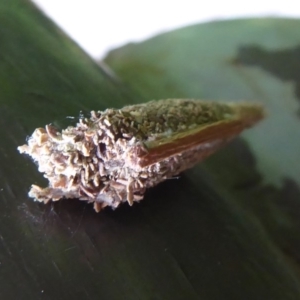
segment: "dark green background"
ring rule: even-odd
[[[257,19],[207,23],[170,32],[136,45],[132,44],[111,52],[105,61],[118,76],[109,75],[83,52],[29,2],[24,0],[0,1],[0,299],[300,299],[299,253],[300,248],[299,133],[299,69],[300,21],[284,19]],[[115,211],[108,209],[96,215],[91,206],[77,200],[66,200],[46,205],[35,203],[26,195],[32,182],[40,184],[44,181],[29,158],[18,154],[16,147],[22,144],[35,128],[50,123],[60,126],[75,122],[65,117],[100,109],[170,97],[187,97],[222,100],[259,100],[267,106],[268,119],[195,168],[148,191],[144,200],[130,208],[126,204]]]

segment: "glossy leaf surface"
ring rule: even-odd
[[[248,141],[254,149],[257,142],[251,140],[261,129],[247,135],[247,141],[238,140],[205,163],[184,174],[178,179],[170,180],[149,191],[144,202],[131,208],[125,205],[116,211],[107,210],[97,215],[91,206],[77,200],[63,201],[48,205],[34,203],[27,195],[31,183],[39,183],[43,181],[34,164],[26,157],[19,155],[16,149],[35,128],[50,123],[63,127],[76,121],[79,113],[110,106],[119,107],[156,97],[172,97],[176,95],[162,88],[159,96],[155,94],[154,78],[149,78],[149,88],[142,93],[135,90],[132,83],[128,82],[129,89],[98,66],[34,7],[26,0],[11,0],[0,3],[0,123],[0,179],[0,299],[228,299],[295,299],[300,296],[296,253],[297,231],[295,218],[291,218],[290,214],[296,215],[298,187],[292,177],[285,177],[286,189],[264,184],[260,179],[262,174],[255,166],[256,157],[249,148]],[[205,91],[177,94],[177,96],[213,97]],[[178,59],[188,69],[189,53],[182,53],[182,60]],[[172,83],[171,71],[166,71],[164,79]],[[228,93],[222,97],[230,99],[232,85],[228,85]],[[187,40],[194,41],[194,35],[185,34]],[[201,25],[204,31],[209,31],[210,25]],[[156,62],[149,58],[148,64],[155,66]],[[185,89],[193,91],[195,87],[191,82],[191,87]],[[147,48],[157,49],[157,43]],[[219,81],[225,75],[220,72]],[[211,88],[215,90],[215,85],[211,81]],[[251,23],[243,29],[251,28]]]
[[[154,99],[164,97],[185,97],[234,101],[247,100],[259,101],[265,105],[267,110],[267,118],[259,127],[244,133],[242,137],[199,166],[211,175],[216,189],[227,193],[232,206],[240,207],[254,220],[274,243],[273,248],[278,250],[292,267],[298,270],[300,239],[299,241],[300,175],[300,168],[297,162],[300,158],[299,103],[299,50],[300,40],[297,32],[300,25],[299,20],[287,19],[245,19],[210,23],[191,26],[158,36],[139,44],[130,44],[111,52],[105,60],[125,82],[140,94]]]

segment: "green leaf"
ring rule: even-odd
[[[220,101],[259,101],[265,104],[268,114],[267,119],[256,128],[244,133],[242,137],[203,163],[201,168],[210,175],[215,189],[222,192],[222,198],[227,192],[231,206],[239,206],[254,220],[276,245],[283,256],[287,258],[297,270],[299,266],[299,240],[300,179],[299,150],[300,146],[299,131],[299,112],[300,90],[299,71],[300,39],[298,33],[300,26],[300,20],[268,18],[266,19],[250,19],[214,22],[192,26],[160,35],[139,44],[130,44],[110,52],[105,61],[130,87],[144,98],[157,99],[165,97],[214,99]]]
[[[189,27],[181,29],[155,37],[140,44],[131,44],[111,52],[105,60],[120,77],[144,98],[200,98],[226,101],[253,100],[258,100],[266,105],[270,117],[255,131],[251,131],[245,134],[245,140],[255,143],[251,150],[257,155],[258,167],[268,182],[279,185],[283,176],[288,176],[300,183],[300,165],[295,163],[299,158],[300,139],[294,139],[299,133],[300,84],[298,70],[299,63],[298,58],[300,53],[298,29],[300,25],[300,20],[278,19],[249,19],[208,23]],[[291,147],[286,148],[293,143]]]
[[[154,79],[149,80],[149,89],[143,94],[127,87],[100,67],[82,51],[28,1],[22,0],[1,1],[0,8],[0,160],[0,299],[203,299],[291,299],[300,298],[299,283],[293,261],[287,259],[278,245],[253,212],[245,210],[243,205],[236,205],[238,197],[244,197],[249,176],[255,181],[259,175],[253,171],[248,175],[242,165],[247,164],[253,169],[253,159],[246,143],[240,140],[210,160],[208,164],[196,168],[174,180],[170,180],[149,191],[145,200],[131,208],[125,205],[115,211],[107,210],[97,215],[90,205],[75,200],[63,201],[46,205],[37,204],[26,197],[30,184],[41,182],[41,175],[29,159],[17,153],[16,147],[22,144],[33,129],[51,122],[61,126],[74,122],[80,112],[109,107],[118,107],[150,98],[155,88]],[[222,184],[230,160],[240,172],[234,171],[233,175],[241,178],[241,187],[235,193],[227,187],[237,181],[231,176]],[[241,156],[234,160],[230,149],[243,150]],[[162,90],[159,98],[176,95]],[[254,199],[253,193],[240,201],[250,201]],[[166,72],[165,80],[172,83],[172,76]],[[275,195],[280,195],[278,188],[271,187]],[[219,177],[215,171],[223,169]],[[282,222],[293,229],[293,224]],[[260,196],[261,189],[254,189]],[[75,120],[65,119],[71,115]]]

